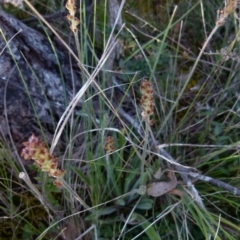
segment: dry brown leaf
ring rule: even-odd
[[[185,194],[180,190],[176,189],[172,189],[174,190],[169,191],[169,195],[170,194],[176,195],[181,197]]]
[[[148,184],[147,191],[148,195],[155,197],[158,197],[163,195],[172,190],[177,186],[177,181],[174,172],[170,171],[168,176],[170,180],[171,181],[164,182],[166,181],[159,182],[155,182],[149,185]]]

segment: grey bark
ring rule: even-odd
[[[20,21],[0,10],[0,68],[0,135],[4,136],[8,134],[10,130],[17,139],[22,138],[31,132],[36,125],[37,118],[42,123],[53,124],[52,116],[58,118],[64,110],[67,103],[72,96],[72,85],[76,88],[80,88],[80,77],[73,73],[75,82],[72,84],[71,70],[69,64],[69,56],[66,50],[61,47],[57,42],[52,39],[54,50],[49,41],[43,34],[27,26]]]

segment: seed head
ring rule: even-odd
[[[30,160],[30,159],[34,160],[35,164],[40,170],[44,172],[48,172],[48,176],[56,178],[57,182],[58,182],[57,186],[59,186],[61,182],[61,178],[64,176],[65,170],[57,168],[58,164],[58,158],[54,157],[49,151],[49,150],[44,142],[33,134],[32,135],[28,141],[23,143],[24,147],[22,150],[21,155],[25,160]]]
[[[148,119],[150,125],[151,124],[153,123],[152,120],[149,120],[150,116],[153,115],[154,111],[154,98],[153,94],[154,92],[152,86],[152,85],[148,80],[144,79],[141,83],[140,90],[142,94],[142,96],[140,102],[142,110],[142,116],[146,119]]]

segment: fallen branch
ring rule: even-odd
[[[192,178],[206,182],[207,182],[215,186],[217,186],[228,191],[232,193],[236,196],[240,196],[240,191],[239,189],[221,181],[216,179],[211,178],[211,177],[200,174],[193,170],[193,168],[188,166],[184,166],[180,164],[164,149],[161,146],[158,142],[150,137],[149,141],[153,151],[160,157],[166,160],[173,165],[174,169],[180,174],[183,181],[188,187],[191,193],[194,197],[200,206],[204,207],[204,206],[198,192],[192,183]],[[145,135],[144,134],[141,130],[140,123],[134,119],[121,108],[119,108],[119,114],[128,121],[141,136]]]
[[[193,178],[204,181],[204,182],[208,182],[212,184],[213,185],[217,186],[230,192],[237,196],[240,196],[240,189],[237,188],[232,186],[231,185],[216,179],[212,178],[208,176],[202,175],[201,174],[189,171],[188,174],[190,176]]]

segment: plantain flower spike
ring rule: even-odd
[[[65,6],[67,9],[69,13],[66,17],[70,23],[70,28],[75,35],[78,31],[77,26],[80,22],[75,16],[76,11],[75,0],[68,0]]]
[[[150,116],[153,115],[154,111],[154,98],[153,93],[154,93],[152,85],[148,80],[144,79],[141,83],[140,90],[142,94],[141,100],[140,102],[142,111],[142,115],[145,120],[147,120],[150,125],[152,125],[153,124],[153,120],[150,120]]]
[[[114,151],[115,150],[114,143],[114,138],[111,136],[107,136],[105,139],[105,146],[104,148],[107,154],[108,154]]]
[[[41,171],[46,172],[47,172],[49,176],[55,178],[54,185],[59,186],[57,187],[62,187],[61,180],[65,174],[65,170],[63,169],[59,169],[58,166],[58,158],[54,157],[49,151],[49,150],[44,142],[33,134],[32,135],[28,141],[23,143],[24,147],[22,150],[21,155],[25,160],[34,160],[35,163]]]

